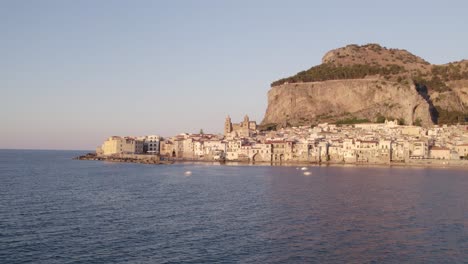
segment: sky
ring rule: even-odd
[[[201,128],[206,133],[222,133],[225,117],[229,114],[234,122],[240,122],[246,113],[260,124],[267,106],[267,94],[271,82],[320,64],[324,52],[350,44],[378,43],[385,47],[405,49],[436,65],[468,58],[468,1],[369,1],[255,1],[179,0],[157,1],[98,1],[0,0],[0,149],[58,149],[93,150],[111,135],[153,135],[170,136],[182,133],[198,133]]]

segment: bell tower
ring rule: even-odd
[[[228,115],[226,118],[224,128],[224,135],[226,136],[230,133],[232,132],[232,124],[230,116]]]
[[[249,119],[248,115],[245,115],[243,123],[243,127],[249,129],[250,122]]]

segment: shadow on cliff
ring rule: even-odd
[[[431,119],[434,124],[436,124],[438,123],[439,113],[433,103],[428,92],[428,89],[426,85],[415,83],[416,90],[421,97],[429,104],[429,108]]]

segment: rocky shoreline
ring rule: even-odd
[[[94,153],[88,153],[86,154],[75,158],[73,159],[80,160],[105,161],[110,162],[133,163],[146,164],[161,165],[165,165],[174,163],[175,162],[171,161],[160,160],[159,156],[155,156],[145,155],[147,157],[140,157],[143,155],[133,156],[127,156],[129,155],[121,156],[99,156]]]

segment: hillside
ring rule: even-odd
[[[395,49],[388,49],[377,44],[368,44],[363,46],[351,45],[330,51],[325,54],[321,64],[292,76],[278,80],[272,83],[268,96],[268,107],[262,124],[267,126],[278,125],[282,126],[293,125],[305,125],[323,122],[337,122],[362,120],[371,122],[380,121],[386,118],[396,118],[407,124],[419,124],[427,126],[434,124],[455,123],[463,120],[468,117],[468,60],[439,65],[433,65],[405,50]]]

